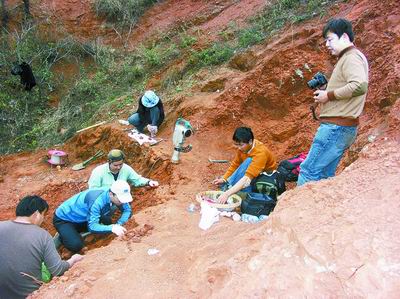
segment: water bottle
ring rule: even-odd
[[[268,219],[268,216],[266,215],[261,215],[258,217],[260,221],[262,221]]]
[[[260,220],[257,216],[246,214],[242,214],[241,219],[243,222],[250,223],[256,223],[260,221]]]
[[[194,203],[192,203],[188,206],[187,210],[192,213],[196,210],[196,207]]]

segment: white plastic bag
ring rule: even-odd
[[[220,212],[215,208],[210,206],[205,202],[201,202],[201,209],[200,214],[201,212],[201,218],[199,224],[199,228],[206,230],[210,228],[214,223],[219,221],[219,216]]]

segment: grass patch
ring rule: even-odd
[[[328,7],[334,3],[339,2],[338,0],[311,0],[307,1],[291,0],[280,0],[274,2],[271,6],[266,6],[262,12],[250,20],[250,27],[242,29],[237,32],[238,38],[238,46],[244,48],[262,42],[272,36],[287,24],[293,24],[310,19],[317,16],[322,17],[326,12]]]
[[[155,0],[95,0],[93,5],[96,13],[98,16],[105,17],[107,21],[115,24],[122,27],[131,26],[135,25],[139,19],[144,13],[148,9],[159,1]]]

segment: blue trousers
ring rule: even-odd
[[[357,126],[343,126],[327,123],[321,123],[314,138],[311,148],[306,158],[300,166],[300,171],[297,183],[298,187],[310,181],[316,181],[334,176],[338,165],[346,149],[348,149],[355,140],[357,133]]]
[[[137,113],[132,114],[128,119],[128,122],[132,125],[141,133],[143,133],[144,129],[148,124],[152,124],[154,125],[158,123],[161,115],[159,108],[155,106],[150,109],[150,119],[147,119],[143,118]]]
[[[247,159],[243,161],[227,180],[228,183],[222,186],[221,188],[224,192],[225,191],[236,184],[241,178],[243,178],[252,160],[252,158],[247,158]],[[251,192],[251,186],[249,186],[242,189],[241,192]]]
[[[54,214],[53,220],[53,224],[60,236],[60,240],[64,247],[74,253],[78,252],[85,246],[84,241],[80,233],[88,231],[87,222],[80,223],[76,223],[63,220],[58,217]],[[112,224],[112,218],[113,213],[117,210],[117,206],[113,205],[111,208],[110,214],[105,215],[101,215],[99,222],[105,225],[109,225]]]

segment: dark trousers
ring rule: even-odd
[[[80,251],[84,246],[84,241],[80,233],[88,231],[87,222],[80,223],[76,223],[62,220],[54,214],[53,220],[53,224],[60,236],[60,240],[64,247],[71,251],[71,252],[76,253]],[[107,215],[100,218],[100,223],[107,225],[111,225],[111,216]]]

